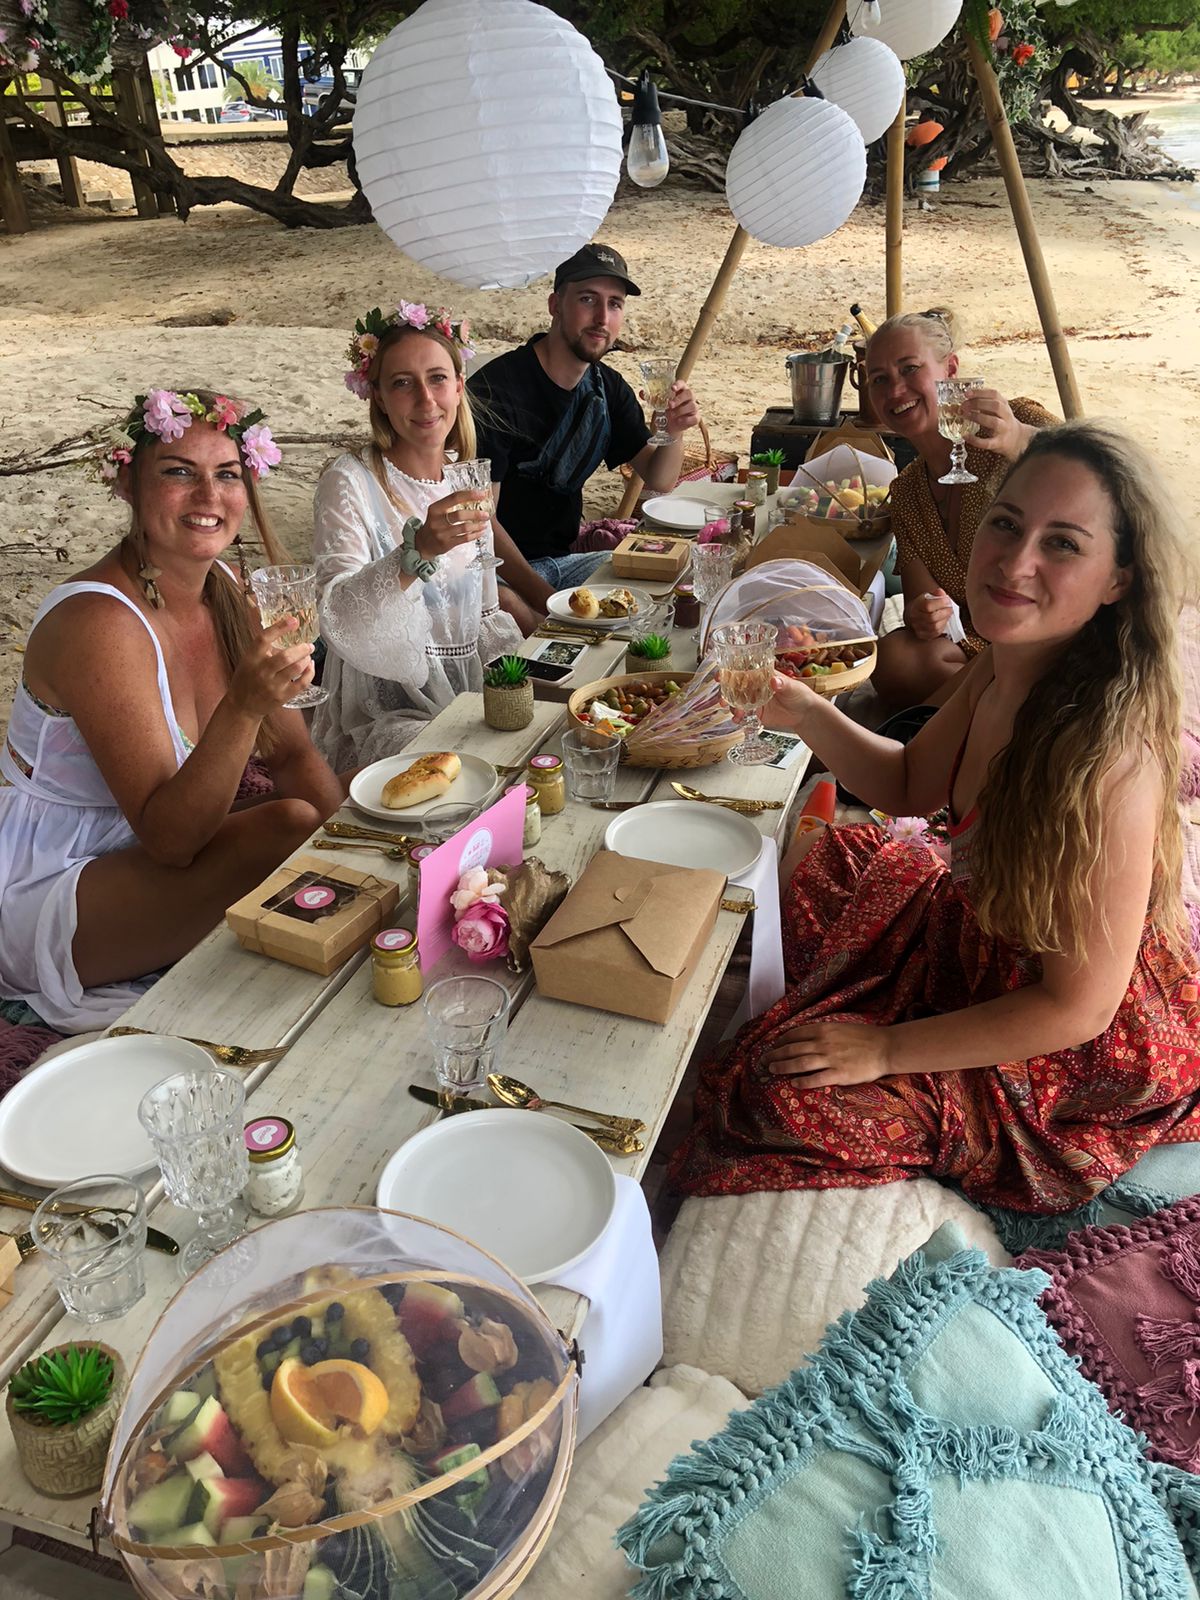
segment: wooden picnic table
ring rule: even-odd
[[[406,1093],[411,1082],[433,1086],[432,1061],[420,1005],[394,1010],[373,1003],[368,960],[361,955],[325,979],[243,951],[223,926],[176,966],[121,1020],[149,1029],[247,1045],[285,1045],[285,1055],[248,1075],[248,1114],[281,1113],[296,1123],[305,1176],[304,1207],[373,1203],[379,1172],[399,1145],[438,1115]],[[533,989],[532,975],[487,968],[510,989],[513,1004],[503,1066],[547,1095],[639,1117],[646,1123],[645,1152],[631,1159],[612,1157],[616,1171],[642,1176],[742,927],[744,916],[723,910],[673,1018],[661,1026],[544,998]],[[463,694],[431,722],[422,747],[470,750],[498,764],[515,765],[539,749],[557,751],[566,719],[562,703],[538,701],[532,725],[518,733],[494,733],[483,725],[481,696]],[[0,1377],[39,1348],[96,1333],[65,1313],[36,1259],[20,1266],[15,1297],[0,1312]],[[94,1495],[58,1502],[35,1493],[18,1469],[10,1430],[0,1428],[0,1520],[85,1548]],[[790,802],[804,778],[807,753],[786,769],[734,767],[725,762],[683,774],[697,789],[785,802],[754,820],[763,834],[782,839]],[[544,819],[542,839],[531,853],[575,878],[601,845],[611,814],[569,800],[563,814]],[[129,1314],[97,1331],[132,1364],[164,1306],[180,1285],[175,1261],[147,1252],[145,1297]],[[614,799],[674,798],[669,772],[621,767]],[[577,1295],[550,1286],[537,1291],[556,1325],[573,1337],[588,1309]],[[163,1195],[159,1183],[148,1192],[154,1225],[182,1240],[195,1224]],[[406,882],[406,865],[346,843],[328,856]],[[427,980],[475,968],[456,950],[447,955]],[[690,666],[695,646],[677,629],[676,665]],[[19,1212],[0,1211],[0,1226],[29,1225]],[[364,821],[348,806],[341,816]]]

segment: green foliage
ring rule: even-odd
[[[750,455],[751,464],[761,466],[783,466],[785,459],[785,453],[780,447],[760,452]]]
[[[648,660],[663,660],[671,654],[671,642],[667,637],[656,634],[649,634],[630,643],[628,650],[629,655]]]
[[[516,688],[521,686],[528,680],[528,662],[524,657],[508,655],[501,658],[484,673],[484,685],[490,688]]]
[[[40,1419],[50,1426],[75,1423],[104,1403],[111,1393],[115,1375],[111,1358],[98,1348],[72,1345],[32,1359],[15,1373],[9,1386],[15,1412]]]
[[[239,82],[237,78],[230,78],[226,86],[224,98],[228,101],[243,98],[245,91],[242,83],[248,88],[253,103],[272,104],[272,96],[282,99],[283,85],[267,72],[260,62],[251,60],[236,64],[236,69],[243,82]]]

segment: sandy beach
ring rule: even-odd
[[[123,408],[147,384],[224,388],[262,403],[277,435],[302,435],[268,485],[267,500],[284,541],[299,559],[309,549],[312,485],[340,439],[360,434],[364,408],[343,388],[344,349],[355,315],[401,297],[444,304],[471,317],[482,352],[502,350],[544,325],[547,282],[522,291],[465,293],[411,264],[376,227],[286,232],[268,219],[223,206],[196,212],[190,222],[126,218],[53,223],[16,238],[0,234],[0,458],[43,448]],[[1181,494],[1188,492],[1200,387],[1200,337],[1195,320],[1200,273],[1200,205],[1194,191],[1150,183],[1032,182],[1031,197],[1087,412],[1125,421],[1153,448]],[[693,383],[717,447],[747,452],[751,429],[767,406],[787,400],[786,353],[826,342],[855,299],[879,319],[884,300],[883,206],[865,202],[835,236],[798,253],[751,244]],[[1056,393],[1006,198],[999,178],[949,186],[933,210],[907,209],[904,270],[907,305],[952,304],[965,319],[965,367],[1012,395],[1032,395],[1056,407]],[[627,258],[645,293],[630,305],[618,367],[633,379],[638,356],[680,352],[731,236],[732,220],[721,196],[670,186],[618,199],[602,232]],[[0,716],[6,716],[25,631],[44,592],[116,541],[123,529],[123,509],[78,468],[0,477]],[[620,495],[620,478],[601,472],[589,496],[596,515],[611,511]]]

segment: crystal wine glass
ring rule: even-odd
[[[491,482],[491,461],[486,458],[474,458],[463,461],[447,460],[443,468],[443,481],[452,491],[487,492],[490,504]],[[491,569],[503,564],[494,554],[492,527],[490,521],[476,542],[476,555],[467,567],[475,569]]]
[[[668,359],[655,359],[640,362],[639,366],[643,381],[646,400],[652,410],[652,424],[655,431],[647,442],[656,446],[666,445],[674,442],[666,430],[667,418],[667,408],[676,375],[676,363]]]
[[[170,1075],[147,1091],[139,1105],[139,1119],[152,1141],[169,1196],[179,1205],[198,1214],[199,1231],[181,1252],[181,1267],[186,1277],[240,1232],[235,1204],[249,1178],[249,1162],[244,1140],[245,1087],[240,1075],[220,1068],[196,1068]]]
[[[949,378],[937,380],[936,387],[938,406],[938,432],[952,443],[950,471],[937,480],[942,484],[965,484],[977,482],[977,478],[965,468],[966,452],[965,439],[979,433],[979,424],[963,414],[963,402],[973,392],[983,387],[983,380],[972,378]]]
[[[711,640],[717,657],[719,682],[723,699],[729,707],[744,713],[743,742],[729,752],[728,759],[736,765],[756,765],[774,760],[778,755],[777,747],[758,737],[762,728],[758,713],[772,698],[772,677],[775,667],[777,629],[774,623],[734,622],[716,628]]]
[[[275,648],[282,649],[301,643],[316,643],[319,633],[315,568],[311,566],[267,566],[251,573],[251,584],[263,627],[267,628],[289,616],[296,618],[297,628],[283,636]],[[328,691],[316,684],[311,684],[285,703],[287,709],[305,709],[321,704],[328,698]]]
[[[711,542],[702,545],[698,543],[693,545],[691,562],[693,593],[705,608],[716,599],[731,579],[735,552],[732,546]],[[691,637],[699,644],[703,634],[703,610],[700,625]]]

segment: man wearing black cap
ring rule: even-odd
[[[640,294],[620,254],[609,246],[591,243],[558,267],[549,301],[551,328],[490,362],[469,380],[480,455],[491,459],[493,479],[498,486],[496,519],[547,585],[546,594],[583,583],[605,554],[570,555],[570,548],[579,534],[584,485],[603,460],[611,470],[628,462],[651,490],[673,489],[682,467],[682,433],[699,422],[698,408],[687,385],[676,383],[666,412],[670,445],[653,446],[641,404],[627,382],[603,361],[622,329],[626,297]]]

